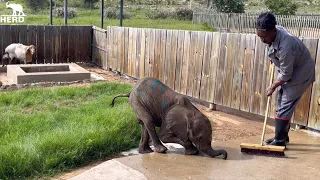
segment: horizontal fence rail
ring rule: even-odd
[[[211,14],[203,13],[193,13],[193,23],[206,23],[214,28],[218,31],[230,32],[245,33],[255,33],[255,24],[258,14],[252,13],[254,14],[238,13],[209,13]],[[320,38],[320,19],[318,15],[312,15],[314,16],[306,15],[276,15],[277,20],[278,24],[286,28],[293,34],[297,36],[303,37]]]
[[[1,58],[3,55],[6,47],[12,43],[21,43],[25,45],[30,45],[32,44],[36,46],[36,50],[35,61],[40,64],[45,63],[56,63],[79,62],[91,62],[91,54],[90,50],[91,46],[92,26],[53,26],[31,25],[0,25],[0,48]]]
[[[212,103],[255,114],[264,115],[267,101],[266,93],[266,89],[268,85],[270,69],[266,46],[253,34],[190,31],[134,28],[122,27],[107,27],[107,31],[95,28],[93,34],[94,39],[93,43],[95,62],[98,62],[103,67],[107,69],[112,69],[136,78],[140,78],[150,76],[158,78],[177,92]],[[301,125],[320,130],[320,108],[317,101],[320,96],[320,92],[319,88],[320,84],[320,63],[319,40],[312,38],[301,38],[309,49],[316,63],[316,82],[305,92],[294,113],[293,122]],[[277,92],[272,95],[269,117],[274,118],[276,106]],[[276,70],[273,77],[277,77],[277,72]]]

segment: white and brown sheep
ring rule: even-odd
[[[29,45],[29,46],[21,44],[22,43],[12,43],[5,48],[5,53],[2,58],[3,66],[5,65],[3,64],[23,64],[32,63],[34,55],[35,55],[36,47],[33,45]]]

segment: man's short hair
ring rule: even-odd
[[[260,14],[257,18],[256,25],[256,29],[260,31],[267,31],[273,29],[277,24],[275,16],[270,12],[264,12]]]

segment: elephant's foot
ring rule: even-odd
[[[168,150],[167,149],[164,145],[160,144],[155,146],[155,151],[159,153],[164,153]]]
[[[186,147],[185,150],[185,154],[188,155],[195,155],[199,153],[199,152],[197,148],[193,146],[188,146],[190,147]]]
[[[140,154],[144,154],[153,152],[153,150],[148,146],[146,147],[139,147],[138,153],[139,152]]]

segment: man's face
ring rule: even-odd
[[[274,40],[276,36],[276,34],[274,30],[265,31],[261,31],[257,30],[257,34],[260,38],[261,41],[266,44],[271,45]]]

